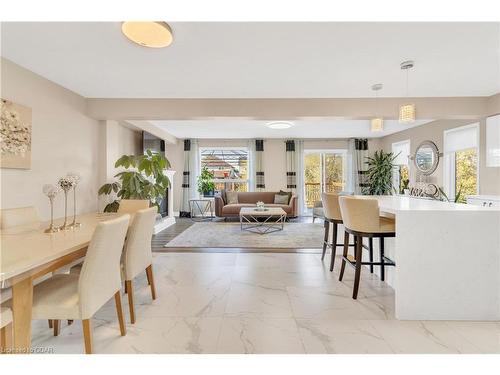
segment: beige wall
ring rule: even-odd
[[[77,192],[77,206],[79,214],[98,210],[97,190],[99,186],[115,174],[114,163],[121,154],[135,154],[141,152],[141,132],[128,128],[117,122],[100,122],[86,116],[86,99],[5,59],[1,59],[1,97],[32,108],[32,161],[30,170],[1,169],[1,208],[10,208],[28,206],[35,206],[42,219],[48,219],[50,214],[48,199],[42,194],[42,186],[47,183],[56,183],[58,178],[70,171],[77,171],[83,176]],[[55,216],[59,217],[64,215],[64,198],[60,194],[55,203]]]
[[[32,161],[30,170],[1,169],[1,208],[8,208],[34,205],[43,219],[49,218],[49,207],[48,200],[42,193],[43,184],[55,182],[69,171],[80,172],[82,179],[77,194],[79,212],[95,211],[97,207],[98,165],[99,161],[98,135],[99,125],[97,121],[86,116],[86,103],[84,98],[2,58],[1,63],[1,96],[6,99],[32,108]],[[55,210],[57,216],[63,215],[63,202],[62,195],[56,199]]]
[[[411,153],[413,154],[420,143],[425,140],[430,140],[437,144],[439,151],[443,153],[443,131],[461,126],[479,122],[480,124],[480,148],[479,171],[479,193],[487,195],[500,195],[500,167],[486,167],[486,162],[485,158],[486,152],[486,133],[485,118],[477,121],[473,120],[440,120],[384,137],[380,139],[380,146],[387,151],[391,151],[393,143],[409,139],[410,143]],[[438,168],[432,175],[427,178],[427,182],[443,186],[444,163],[441,158]],[[414,165],[411,161],[410,166],[410,179],[412,183],[416,180],[416,170]]]

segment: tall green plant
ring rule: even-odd
[[[379,150],[374,153],[373,157],[368,157],[366,162],[368,166],[367,174],[368,186],[365,190],[365,194],[374,195],[389,195],[393,190],[392,176],[394,165],[394,160],[398,157],[391,152],[387,153],[382,150]]]
[[[115,163],[116,168],[124,168],[125,170],[114,175],[120,181],[104,184],[98,191],[98,195],[112,195],[116,194],[117,199],[105,206],[104,212],[116,212],[119,207],[119,201],[122,199],[140,199],[149,200],[151,204],[159,206],[160,202],[165,197],[166,189],[171,185],[168,177],[164,174],[164,170],[170,167],[169,161],[161,154],[156,153],[154,154],[148,149],[145,155],[123,155]]]

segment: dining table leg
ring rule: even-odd
[[[33,286],[32,279],[29,277],[12,285],[12,299],[13,321],[13,353],[26,354],[30,352],[31,344],[31,326],[32,314],[33,292]]]

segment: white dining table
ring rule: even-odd
[[[107,213],[91,213],[77,216],[77,221],[81,223],[79,228],[50,233],[45,233],[44,231],[50,224],[46,222],[38,224],[13,227],[8,229],[0,230],[0,288],[12,287],[13,333],[13,349],[15,353],[29,353],[31,346],[31,329],[33,290],[33,284],[35,280],[46,275],[79,259],[85,257],[87,249],[95,229],[99,223],[119,216],[119,214]],[[63,220],[56,220],[56,225],[60,225]]]

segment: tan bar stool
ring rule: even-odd
[[[353,291],[353,299],[357,298],[362,265],[370,265],[370,268],[378,264],[381,268],[381,280],[384,281],[385,277],[385,266],[396,266],[393,261],[385,257],[384,250],[384,238],[389,237],[395,237],[395,221],[388,218],[380,217],[378,202],[376,199],[361,197],[340,196],[339,199],[340,210],[343,220],[346,232],[355,236],[355,254],[354,258],[348,254],[348,247],[344,246],[341,269],[338,281],[342,281],[346,263],[348,263],[355,268],[355,275]],[[372,238],[379,238],[380,242],[380,262],[374,262],[371,258],[370,262],[362,262],[362,242],[364,237],[368,238],[372,249]]]
[[[331,247],[332,249],[331,256],[330,271],[333,271],[336,252],[336,248],[339,246],[344,246],[346,242],[350,246],[356,246],[353,244],[349,244],[349,233],[345,232],[344,235],[344,244],[337,244],[338,225],[343,223],[339,203],[339,195],[336,193],[322,193],[322,204],[324,212],[324,230],[325,228],[322,257],[321,260],[324,260],[327,247]],[[333,230],[333,236],[332,243],[328,243],[329,237],[330,224],[332,224]]]
[[[4,354],[10,351],[12,347],[13,336],[12,338],[13,330],[12,323],[13,319],[12,312],[10,308],[5,307],[1,306],[0,309],[0,354]]]

